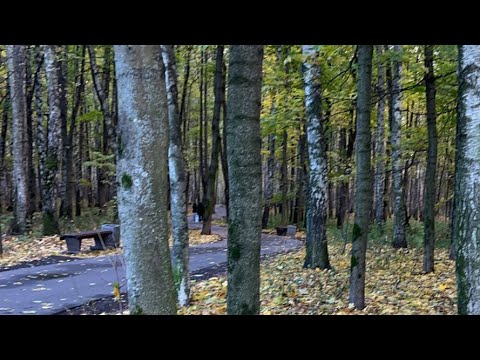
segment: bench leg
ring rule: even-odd
[[[90,250],[94,251],[97,250],[105,250],[105,248],[103,245],[102,241],[99,236],[95,236],[94,238],[95,242],[95,245],[90,247]],[[106,241],[105,237],[103,237],[103,241],[105,244],[106,246]]]
[[[68,237],[64,240],[66,240],[67,249],[67,253],[71,254],[75,254],[80,252],[81,246],[81,239],[79,239],[75,237]]]

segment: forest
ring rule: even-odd
[[[480,45],[0,45],[0,302],[0,314],[166,314],[291,315],[353,314],[480,315],[480,241],[478,237],[480,198]],[[66,249],[68,235],[97,230],[106,226],[120,225],[120,245],[108,249],[88,248],[89,241],[80,242],[81,250],[72,255]],[[110,264],[104,275],[71,270],[77,263],[93,269],[103,260]],[[62,266],[63,281],[38,279],[30,274],[57,274]],[[70,281],[78,283],[68,291],[59,286]],[[20,301],[22,287],[33,296]],[[50,293],[66,301],[54,302]]]

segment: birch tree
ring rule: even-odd
[[[43,216],[43,235],[53,235],[59,233],[59,229],[57,209],[57,202],[59,178],[59,172],[61,157],[62,142],[61,129],[62,125],[61,96],[61,87],[59,74],[62,70],[58,59],[60,55],[61,47],[57,45],[44,45],[45,61],[45,66],[47,82],[48,108],[49,109],[47,142],[42,196],[43,202],[42,210]]]
[[[181,306],[189,305],[190,293],[189,262],[189,249],[188,228],[186,206],[186,186],[185,165],[181,135],[181,121],[179,115],[177,82],[177,78],[175,60],[175,54],[173,45],[161,45],[162,51],[163,62],[165,66],[165,75],[168,103],[169,133],[169,147],[168,151],[171,207],[172,231],[173,238],[172,257],[172,262],[174,279],[178,295],[178,301]]]
[[[480,46],[472,45],[462,45],[459,49],[459,94],[457,136],[457,154],[455,190],[454,242],[456,246],[457,254],[456,269],[457,281],[458,311],[460,315],[480,315],[480,239],[478,232],[480,225],[480,94]]]
[[[326,226],[327,228],[327,192],[328,188],[327,169],[326,144],[322,114],[320,78],[320,68],[315,62],[318,54],[313,45],[303,45],[302,49],[303,53],[307,58],[304,63],[304,83],[305,93],[306,115],[307,142],[309,170],[309,178],[307,216],[306,255],[304,265],[305,268],[317,268],[326,269],[330,268],[327,243]]]
[[[12,112],[13,163],[14,193],[14,218],[12,228],[12,233],[22,234],[26,231],[29,209],[29,172],[27,168],[27,120],[26,97],[26,49],[25,45],[7,45],[7,58],[10,93]]]

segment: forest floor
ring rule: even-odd
[[[329,250],[332,270],[303,270],[304,249],[271,257],[263,257],[261,265],[261,314],[452,314],[456,314],[455,263],[448,258],[448,228],[442,223],[437,226],[439,235],[435,252],[435,272],[431,274],[422,274],[423,253],[420,246],[422,237],[421,224],[413,223],[409,230],[409,249],[392,250],[386,236],[373,233],[369,239],[369,248],[367,253],[366,308],[362,311],[353,310],[348,303],[350,252],[350,244],[345,245],[340,231],[333,227],[329,228]],[[103,251],[88,251],[93,242],[84,241],[82,252],[77,256],[66,256],[61,253],[66,249],[64,242],[55,237],[16,238],[10,237],[4,240],[4,255],[0,259],[0,272],[44,265],[67,263],[84,258],[100,258],[104,255],[121,255],[122,249]],[[192,302],[190,306],[178,309],[178,314],[225,314],[227,282],[224,265],[213,264],[192,273]],[[81,306],[66,310],[61,314],[113,314],[128,313],[128,299],[122,294],[120,299],[109,296],[87,302]],[[222,240],[228,234],[222,220],[221,210],[214,227],[216,234],[209,236],[200,236],[200,224],[190,223],[190,240],[192,245],[212,243],[215,247],[225,247]],[[199,247],[193,254],[200,255],[204,252]],[[304,238],[304,232],[297,232],[297,238]],[[273,232],[266,230],[264,237]],[[385,233],[389,232],[388,224]]]
[[[418,249],[403,249],[397,250],[384,246],[371,247],[367,253],[366,308],[361,311],[354,310],[348,303],[350,254],[350,245],[342,255],[342,245],[338,243],[329,245],[332,270],[310,270],[302,268],[305,252],[303,250],[277,256],[263,261],[261,267],[261,315],[314,315],[365,315],[369,314],[408,315],[435,315],[456,314],[456,296],[454,264],[448,257],[448,251],[444,249],[436,250],[435,273],[422,274],[422,252]],[[202,280],[193,280],[191,306],[178,309],[179,314],[203,315],[214,314],[218,315],[226,313],[226,299],[227,281],[224,271]],[[121,299],[105,298],[64,313],[65,314],[100,314],[107,315],[120,314],[120,302],[123,314],[128,314],[128,300],[123,293]]]

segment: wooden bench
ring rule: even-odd
[[[95,245],[89,248],[92,250],[105,250],[105,249],[118,246],[118,243],[114,241],[113,236],[113,231],[109,230],[94,230],[92,231],[77,233],[64,234],[60,236],[60,240],[66,240],[67,248],[67,253],[71,254],[75,254],[80,252],[82,239],[93,238],[95,241]]]

